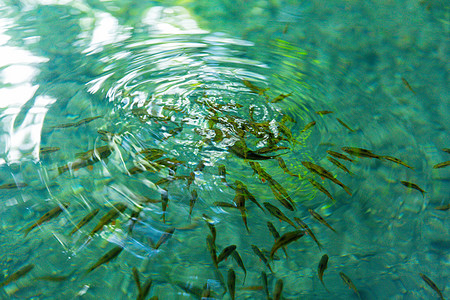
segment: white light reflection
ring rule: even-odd
[[[41,136],[41,132],[45,116],[50,105],[56,101],[54,98],[46,96],[38,96],[36,99],[35,104],[28,112],[22,124],[17,128],[11,128],[9,133],[10,139],[10,145],[7,158],[10,163],[20,161],[24,154],[24,153],[31,152],[35,160],[39,160],[39,151]]]
[[[110,44],[119,42],[125,40],[131,36],[130,31],[131,28],[127,28],[120,26],[118,20],[110,14],[105,12],[97,12],[94,17],[95,27],[92,36],[89,48],[84,51],[84,53],[92,54],[101,52],[103,50],[103,46]]]
[[[38,71],[35,67],[24,65],[14,65],[5,68],[2,73],[2,83],[5,84],[17,84],[31,81],[32,78],[37,75]]]
[[[7,158],[0,159],[0,164],[17,162],[21,160],[26,152],[33,152],[34,159],[38,159],[38,153],[40,141],[40,135],[45,115],[49,105],[56,100],[49,97],[38,97],[35,99],[34,106],[27,111],[23,121],[20,126],[14,129],[14,123],[23,106],[34,96],[39,86],[30,83],[39,71],[34,65],[40,63],[49,61],[47,58],[39,57],[24,49],[3,45],[10,39],[0,31],[0,67],[4,67],[0,73],[0,80],[1,84],[0,91],[0,146],[0,156]],[[0,24],[5,23],[3,19]]]
[[[90,9],[84,1],[76,0],[21,0],[20,3],[23,11],[36,9],[36,7],[43,5],[58,5],[71,6],[71,7],[79,9],[81,11],[87,11]]]
[[[168,7],[157,6],[149,9],[147,13],[143,18],[142,22],[145,24],[148,24],[151,31],[156,31],[162,34],[205,34],[209,32],[199,28],[196,22],[185,8],[181,7],[182,6]]]

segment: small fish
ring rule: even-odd
[[[301,131],[301,132],[305,132],[306,131],[315,125],[316,123],[317,122],[313,121],[309,123],[305,125],[305,126]]]
[[[23,267],[14,273],[7,277],[4,281],[0,283],[0,288],[1,288],[19,279],[24,276],[28,273],[34,268],[34,264],[30,264]]]
[[[220,177],[222,182],[227,183],[226,178],[226,174],[227,174],[226,170],[225,165],[220,165],[218,167],[218,171],[219,177]]]
[[[443,300],[444,298],[441,291],[439,289],[433,281],[428,277],[422,273],[419,273],[420,277],[439,295],[440,299],[442,299]]]
[[[282,150],[288,150],[289,148],[290,147],[280,146],[271,146],[269,147],[263,147],[258,149],[254,151],[257,154],[265,154],[270,152],[274,152]]]
[[[142,289],[141,287],[139,275],[138,271],[134,266],[132,269],[133,277],[137,286],[139,293],[140,294]]]
[[[436,207],[434,208],[437,210],[439,210],[444,211],[449,210],[450,206],[450,203],[448,204]]]
[[[228,277],[227,282],[228,286],[228,290],[230,294],[231,299],[234,300],[235,298],[235,284],[236,276],[234,271],[231,267],[228,272]]]
[[[327,269],[327,265],[328,261],[329,258],[327,254],[324,254],[321,259],[318,266],[318,275],[319,279],[323,285],[325,289],[329,292],[324,283],[323,278],[324,271]]]
[[[309,213],[318,221],[329,228],[330,229],[334,232],[337,233],[335,229],[330,226],[325,220],[324,218],[317,213],[311,209],[308,209]]]
[[[25,183],[8,183],[10,184],[6,184],[0,185],[0,189],[13,189],[25,187],[28,185]]]
[[[286,216],[282,213],[282,211],[273,205],[267,202],[262,203],[269,212],[271,214],[277,218],[286,222],[291,225],[295,228],[297,229],[297,228],[293,222]]]
[[[160,149],[154,148],[145,148],[137,153],[137,155],[144,155],[143,159],[141,160],[149,161],[147,162],[152,161],[161,158],[166,152]]]
[[[91,237],[96,233],[101,230],[104,226],[110,223],[116,219],[119,215],[119,214],[124,212],[125,211],[127,207],[125,204],[121,203],[117,203],[113,205],[113,206],[100,220],[94,228],[89,235]]]
[[[284,161],[281,157],[278,157],[276,158],[281,169],[286,173],[294,177],[295,177],[299,178],[301,176],[292,173],[287,167]]]
[[[144,300],[146,299],[151,287],[152,283],[152,279],[148,278],[144,283],[140,291],[139,290],[138,298],[137,296],[136,300]],[[152,297],[153,298],[156,296]]]
[[[315,113],[319,115],[324,115],[334,113],[332,111],[324,110],[322,111],[316,111]]]
[[[289,24],[290,23],[286,23],[284,29],[283,30],[283,34],[286,34],[288,30]]]
[[[173,227],[171,227],[164,232],[155,246],[154,249],[157,249],[170,238],[173,234],[175,230],[175,228]]]
[[[278,279],[276,282],[274,289],[273,296],[273,300],[280,300],[282,297],[283,283],[282,279]]]
[[[275,158],[277,156],[266,156],[260,155],[255,152],[248,149],[244,142],[242,141],[238,141],[233,145],[228,147],[228,150],[232,153],[239,157],[244,159],[255,160],[267,160]]]
[[[163,158],[165,159],[158,160],[157,163],[170,169],[174,172],[175,172],[178,167],[179,166],[184,164],[185,163],[184,161],[180,161],[176,159],[172,158]]]
[[[330,155],[340,159],[346,160],[352,162],[354,161],[346,156],[346,155],[330,150],[325,151]]]
[[[155,181],[155,185],[159,186],[166,185],[167,185],[172,182],[176,180],[186,180],[190,177],[188,176],[177,176],[167,175],[169,176],[159,179],[156,183]]]
[[[443,151],[450,154],[450,148],[443,148],[442,151]]]
[[[244,224],[247,230],[247,232],[250,232],[248,226],[247,219],[247,215],[245,205],[245,198],[244,193],[239,191],[239,189],[236,189],[236,194],[233,200],[236,205],[236,207],[240,210],[243,221]]]
[[[60,150],[60,148],[58,147],[40,147],[39,153],[42,154],[47,154],[55,152]]]
[[[328,160],[335,165],[346,172],[350,174],[352,173],[341,163],[335,159],[331,157],[327,157]]]
[[[288,209],[292,211],[296,210],[295,209],[295,205],[293,201],[290,197],[286,190],[275,180],[267,173],[263,170],[261,169],[258,173],[260,177],[266,179],[269,184],[272,191],[274,195],[280,203]]]
[[[286,114],[284,114],[281,121],[279,122],[283,124],[287,121],[291,122],[296,123],[295,119],[291,116]]]
[[[38,226],[39,226],[45,222],[46,222],[56,217],[65,209],[71,204],[69,203],[61,203],[61,205],[59,205],[49,211],[43,215],[40,219],[27,229],[25,230],[24,237],[26,237],[31,230]]]
[[[101,115],[97,116],[96,116],[83,119],[73,124],[74,127],[77,127],[81,125],[86,124],[95,120],[102,117]]]
[[[351,147],[342,147],[341,149],[345,152],[346,152],[352,155],[359,157],[375,158],[379,159],[381,158],[380,156],[373,153],[369,150],[361,148]]]
[[[233,208],[237,209],[238,208],[235,204],[226,202],[218,201],[216,202],[214,202],[213,205],[216,206],[224,208]]]
[[[203,214],[203,218],[210,230],[212,235],[212,241],[214,245],[215,243],[217,232],[214,223],[214,222],[210,217],[205,214]]]
[[[215,242],[214,244],[213,237],[210,235],[208,235],[206,239],[207,247],[207,248],[210,253],[213,263],[214,267],[217,268],[218,268],[218,265],[217,256]]]
[[[331,194],[320,184],[314,180],[310,178],[307,178],[310,183],[320,191],[330,198],[334,203],[335,201]]]
[[[421,192],[424,198],[424,193],[426,193],[426,191],[425,191],[417,185],[417,184],[405,181],[401,181],[401,183],[405,186],[409,188],[412,188],[417,190]]]
[[[235,251],[237,247],[235,246],[237,245],[230,245],[222,250],[222,251],[219,255],[217,259],[218,264],[219,263],[225,259]]]
[[[273,224],[269,221],[268,220],[267,225],[268,227],[270,232],[271,232],[275,240],[277,240],[280,236],[280,235]],[[287,252],[285,247],[283,246],[282,248],[285,254],[286,258],[288,258]]]
[[[328,179],[334,183],[342,187],[350,196],[352,195],[350,189],[337,179],[328,171],[322,167],[318,165],[314,164],[310,162],[302,161],[303,166],[305,166],[309,171],[317,174],[322,177],[324,177]]]
[[[257,291],[262,290],[265,288],[262,286],[249,286],[245,287],[242,287],[241,290],[248,291]]]
[[[104,141],[109,143],[112,142],[119,144],[121,143],[121,138],[119,134],[112,133],[105,130],[97,130],[97,133],[102,136],[101,137],[100,139]]]
[[[255,204],[264,212],[264,210],[257,200],[256,199],[253,194],[250,193],[246,185],[240,181],[236,179],[235,184],[238,192],[244,194],[244,196]]]
[[[313,240],[315,241],[319,248],[320,251],[322,248],[322,246],[315,236],[311,229],[308,227],[306,223],[305,223],[300,219],[296,217],[294,217],[294,219],[300,226],[301,227],[306,231],[308,235],[310,235]]]
[[[263,271],[262,270],[261,275],[262,281],[264,293],[265,293],[267,300],[271,299],[270,298],[268,290],[268,285],[267,274]]]
[[[349,277],[342,272],[339,273],[339,274],[342,279],[347,286],[349,286],[349,288],[353,289],[356,294],[357,294],[359,299],[361,299],[360,295],[356,287],[353,283]]]
[[[88,269],[86,273],[89,273],[96,269],[98,267],[110,261],[119,255],[120,253],[123,249],[124,248],[120,246],[116,246],[113,248],[104,255],[93,265]]]
[[[108,145],[102,146],[88,151],[83,153],[77,153],[77,159],[71,163],[58,167],[58,171],[59,175],[69,170],[76,170],[85,167],[90,166],[101,160],[105,159],[110,156],[114,148]]]
[[[191,218],[191,215],[195,204],[198,198],[198,195],[196,190],[194,188],[191,192],[190,207],[189,214],[189,218]]]
[[[58,128],[63,128],[74,127],[76,123],[66,123],[64,124],[56,125],[51,127],[51,128],[60,129]]]
[[[171,137],[172,137],[178,134],[179,133],[183,130],[183,127],[178,127],[173,129],[172,129],[168,131],[168,135],[161,140],[164,141],[165,141]]]
[[[288,232],[284,234],[279,238],[276,240],[271,250],[270,256],[271,260],[273,257],[276,252],[280,247],[285,246],[297,240],[302,237],[305,233],[305,231],[301,230],[295,230],[297,231]]]
[[[129,223],[128,228],[128,234],[131,235],[134,229],[135,225],[138,221],[139,220],[139,216],[143,209],[143,207],[140,207],[136,206],[132,211],[128,219]],[[151,200],[142,203],[148,203],[154,200],[144,197],[144,200]]]
[[[450,161],[444,161],[446,162],[439,163],[432,167],[435,169],[442,168],[446,167],[450,165]]]
[[[272,103],[276,103],[282,100],[291,95],[292,95],[292,92],[288,94],[281,94],[273,99],[271,102]]]
[[[196,166],[194,170],[194,172],[203,171],[203,170],[205,167],[204,161],[202,160],[200,160],[200,161]]]
[[[269,90],[269,88],[262,89],[258,87],[249,81],[247,80],[242,80],[243,84],[247,87],[254,93],[258,94],[259,95],[263,95],[265,91]]]
[[[163,167],[157,163],[156,163],[149,161],[139,161],[138,164],[140,165],[131,168],[127,170],[130,175],[138,174],[143,172],[146,171],[155,173],[161,170]],[[171,181],[169,180],[164,180],[164,179],[154,184],[163,184]]]
[[[168,190],[166,189],[161,189],[161,197],[162,213],[163,223],[165,223],[166,219],[166,212],[168,205],[169,200],[168,195]]]
[[[405,78],[401,77],[401,79],[403,83],[409,90],[415,94],[417,93],[412,89],[412,88],[408,82]]]
[[[190,173],[187,180],[187,188],[189,189],[191,184],[195,181],[195,174],[194,172],[190,172]]]
[[[285,135],[288,141],[293,144],[300,144],[300,142],[299,142],[294,138],[292,133],[290,129],[285,125],[281,123],[278,123],[278,128],[279,132],[280,132],[284,135]],[[278,141],[274,142],[277,143],[277,142]],[[307,124],[306,126],[308,126]]]
[[[98,208],[96,209],[95,209],[86,215],[74,228],[70,233],[70,235],[72,235],[76,232],[82,227],[92,220],[98,213],[99,212],[99,208]]]
[[[272,273],[274,273],[273,272],[267,259],[265,256],[257,246],[252,244],[251,246],[253,251],[261,260],[269,269]]]
[[[338,118],[336,118],[339,123],[347,129],[352,132],[354,132],[356,131],[352,129],[346,124],[341,120]]]
[[[258,162],[250,161],[248,161],[248,163],[254,172],[253,174],[257,174],[262,180],[264,178],[265,180],[264,176],[266,176],[270,177],[271,176],[267,174]]]
[[[241,257],[240,256],[237,250],[236,250],[232,252],[232,256],[240,268],[244,271],[244,275],[243,284],[244,285],[247,273],[247,272]]]
[[[288,196],[281,194],[279,189],[276,189],[276,188],[273,184],[272,180],[267,182],[269,183],[272,191],[272,192],[277,200],[286,208],[292,211],[296,210],[295,209],[294,205],[291,203],[293,203],[292,199]]]
[[[404,166],[406,167],[414,170],[414,168],[408,165],[399,159],[395,158],[396,157],[386,156],[380,156],[380,158],[388,160]]]
[[[34,280],[46,281],[53,282],[60,282],[65,281],[70,277],[69,275],[63,276],[45,275],[47,276],[43,276],[35,277]]]
[[[197,228],[200,225],[199,222],[196,222],[200,219],[198,218],[194,218],[194,223],[191,223],[181,227],[177,227],[176,230],[179,231],[190,231]]]

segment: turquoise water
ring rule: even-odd
[[[236,273],[236,299],[265,299],[261,272],[267,273],[269,294],[272,298],[277,280],[283,280],[283,299],[439,299],[438,295],[418,274],[423,273],[431,279],[447,299],[449,276],[449,211],[436,209],[450,203],[450,168],[433,168],[436,164],[450,160],[449,147],[449,5],[443,1],[232,1],[0,1],[0,190],[1,204],[0,299],[137,299],[139,292],[131,270],[136,267],[142,288],[149,277],[153,281],[146,299],[200,299],[205,284],[211,291],[209,299],[231,299],[227,285],[229,268]],[[265,201],[277,207],[292,221],[297,217],[307,224],[322,246],[321,250],[308,233],[285,248],[277,251],[269,269],[254,252],[251,245],[270,252],[275,241],[266,224],[270,220],[281,235],[294,231],[294,227],[267,212]],[[216,228],[216,254],[234,244],[247,270],[244,284],[244,271],[231,256],[215,265],[206,241],[211,233],[208,222]],[[245,196],[245,210],[216,206],[217,202],[240,203],[238,180],[245,184],[262,208]],[[343,152],[342,147],[369,148],[375,155],[396,157],[414,170],[384,158],[362,158]],[[301,162],[310,162],[323,167],[350,190],[350,194],[338,185],[310,171]],[[338,160],[350,170],[350,175],[329,161],[327,149],[346,155],[355,161]],[[249,149],[246,158],[254,158],[272,179],[256,173],[238,147],[244,141]],[[101,229],[93,230],[118,203],[126,206]],[[118,256],[92,270],[94,264],[109,250],[122,248]],[[316,270],[324,253],[330,257],[321,284]],[[335,233],[314,219],[307,209],[315,210],[335,229]],[[91,221],[71,235],[75,225],[98,208]],[[338,273],[344,272],[357,288],[359,295],[344,284]],[[296,210],[291,211],[276,198],[287,198],[280,189],[291,198]],[[313,178],[333,196],[334,202],[310,183]],[[55,216],[31,229],[43,215],[53,210]],[[259,154],[254,151],[275,145],[284,149]],[[402,185],[401,180],[417,184],[426,193]],[[173,232],[164,243],[154,248],[165,232]],[[279,166],[278,157],[283,159],[293,177]],[[146,160],[144,150],[151,148],[155,157]],[[10,278],[18,270],[24,271],[15,281]],[[219,175],[219,166],[225,166],[226,177]],[[198,196],[190,212],[194,190]],[[246,215],[248,232],[241,214]]]

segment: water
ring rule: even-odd
[[[243,288],[262,285],[261,270],[267,273],[271,295],[277,280],[282,278],[284,299],[357,299],[358,295],[343,284],[338,272],[343,272],[352,279],[362,299],[438,299],[437,294],[419,277],[419,272],[428,275],[448,298],[449,260],[449,212],[434,209],[450,202],[449,168],[433,169],[434,164],[449,160],[449,154],[440,149],[449,148],[449,113],[448,66],[449,6],[442,1],[327,2],[326,7],[320,1],[171,1],[167,2],[99,1],[2,1],[0,25],[1,102],[0,158],[1,212],[1,275],[4,279],[26,266],[35,265],[26,275],[0,288],[1,299],[134,299],[139,295],[131,270],[137,268],[142,286],[149,277],[153,282],[148,296],[163,299],[194,299],[207,282],[215,299],[231,299],[220,281],[232,267],[237,276],[236,299],[265,299],[264,291]],[[288,259],[280,249],[276,254],[280,258],[270,263],[273,275],[254,253],[251,245],[270,251],[275,242],[266,225],[270,220],[282,235],[295,229],[246,199],[248,233],[238,209],[217,207],[214,202],[234,203],[236,180],[243,182],[261,206],[265,201],[277,206],[290,220],[297,216],[309,226],[323,246],[321,251],[308,234],[286,247]],[[266,172],[287,191],[297,210],[291,211],[278,202],[267,181],[254,174],[247,161],[232,153],[232,147],[244,133],[247,146],[253,150],[267,146],[267,132],[284,138],[277,145],[289,148],[263,155],[280,155],[295,178],[282,170],[275,159],[258,161]],[[352,172],[351,176],[328,161],[326,150],[339,151],[345,146],[371,149],[375,154],[393,156],[409,164],[413,170],[386,160],[353,157],[354,163],[340,161]],[[217,255],[228,245],[236,245],[248,273],[243,287],[244,272],[230,256],[215,268],[205,240],[211,232],[201,215],[206,214],[215,225]],[[351,189],[351,196],[337,185],[308,171],[300,162],[308,161],[324,167]],[[97,223],[117,203],[126,204],[126,211],[89,237]],[[45,213],[66,202],[70,205],[56,217],[25,234]],[[114,260],[88,272],[92,265],[117,245],[124,248]],[[145,161],[142,149],[158,148],[166,164]],[[317,277],[317,266],[323,254],[330,256],[324,279],[328,293]],[[337,230],[337,234],[311,218],[308,207],[322,215]],[[100,210],[91,221],[71,236],[72,228],[95,208]],[[90,153],[77,160],[77,154],[107,145],[105,157]],[[330,192],[335,202],[312,186],[306,178],[314,179]],[[414,182],[426,191],[425,195],[401,185],[400,180]],[[155,245],[164,233],[175,228],[173,235],[155,251]],[[227,172],[225,184],[217,169],[223,164]],[[262,89],[260,93],[250,90],[244,79]],[[199,194],[189,218],[193,190]],[[179,178],[166,183],[159,181],[174,174]],[[314,120],[315,125],[302,133],[304,126]],[[255,122],[266,135],[255,133]],[[274,104],[275,97],[292,93]],[[353,131],[338,123],[337,118],[346,123]],[[161,200],[168,201],[165,215]],[[331,114],[317,115],[327,109]],[[100,136],[98,129],[109,133]]]

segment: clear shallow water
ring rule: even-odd
[[[1,189],[2,273],[5,278],[30,263],[35,267],[20,279],[1,288],[4,299],[69,299],[80,298],[135,299],[138,293],[131,269],[138,268],[142,284],[146,278],[154,279],[148,298],[175,299],[200,298],[183,291],[176,283],[202,288],[207,282],[218,299],[224,293],[205,243],[210,229],[201,218],[204,213],[215,221],[217,253],[229,245],[236,245],[248,272],[244,286],[261,286],[261,271],[267,272],[271,294],[277,278],[284,281],[283,296],[288,299],[357,299],[357,295],[343,285],[338,272],[348,274],[364,299],[426,299],[438,296],[417,274],[423,272],[447,295],[449,234],[448,212],[433,209],[449,202],[449,169],[432,169],[435,164],[448,160],[448,125],[448,8],[441,2],[384,2],[365,4],[336,2],[328,5],[289,2],[233,3],[224,1],[216,5],[201,2],[178,4],[151,3],[144,7],[134,3],[6,3],[2,6],[1,133],[1,184],[27,184],[20,188]],[[266,146],[250,132],[251,110],[256,123],[271,122],[268,131],[279,135],[279,123],[286,114],[294,119],[284,123],[300,144],[281,141],[278,145],[290,148],[278,152],[293,173],[317,180],[334,196],[335,204],[306,181],[286,174],[275,159],[260,161],[261,165],[289,194],[298,209],[292,213],[277,201],[267,182],[262,182],[245,161],[229,151],[244,129],[246,143],[252,150]],[[226,165],[227,182],[243,181],[259,203],[268,202],[280,208],[289,218],[298,217],[308,224],[323,246],[322,252],[308,235],[287,246],[288,259],[278,250],[279,260],[270,263],[273,275],[252,251],[251,244],[270,251],[274,242],[266,223],[271,220],[282,235],[294,228],[261,210],[253,202],[246,200],[248,233],[238,210],[213,206],[218,201],[232,203],[236,192],[220,180],[218,165]],[[340,151],[343,146],[364,147],[379,155],[395,156],[414,167],[414,171],[385,160],[356,158],[354,163],[343,162],[354,175],[349,175],[328,162],[326,150]],[[169,167],[138,173],[130,170],[147,165],[139,152],[148,147],[165,151],[163,157],[182,161],[175,175],[188,177],[165,184],[157,181],[170,175]],[[58,175],[58,168],[76,160],[76,154],[110,144],[111,155],[89,167],[78,167]],[[219,264],[219,271],[226,280],[229,267],[237,273],[237,299],[264,299],[264,292],[242,290],[243,272],[231,257]],[[300,162],[311,161],[326,168],[352,190],[352,197],[338,186],[307,171]],[[128,207],[116,220],[86,240],[97,223],[118,202]],[[71,203],[63,213],[24,236],[26,229],[59,203]],[[125,249],[113,261],[88,273],[89,267],[117,244]],[[330,258],[323,280],[331,293],[326,292],[317,276],[317,264],[325,252]],[[98,208],[100,212],[87,225],[70,237],[70,231],[87,213]],[[336,234],[309,216],[308,207],[318,212],[337,230]],[[161,203],[146,203],[145,197],[159,201],[165,188],[169,194],[164,224]],[[167,229],[176,228],[172,237],[156,251],[153,246]],[[413,181],[427,192],[424,196],[401,185],[400,180]],[[263,96],[252,92],[243,79],[267,90]],[[69,276],[62,281],[34,280],[47,275]],[[189,220],[191,191],[196,190],[199,195]],[[130,214],[140,208],[139,219],[130,232]],[[117,134],[111,140],[102,140],[98,129]],[[39,155],[39,147],[59,147],[58,151]],[[293,94],[277,103],[269,102],[280,94]],[[317,123],[307,131],[300,132],[311,120]],[[348,124],[355,132],[345,129],[336,118]],[[318,110],[329,110],[335,113],[319,116]],[[201,160],[206,167],[194,171]],[[407,79],[414,93],[401,81]],[[102,116],[87,123],[86,117]],[[193,171],[196,179],[189,183]]]

